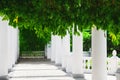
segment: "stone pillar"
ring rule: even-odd
[[[72,55],[73,55],[71,51],[66,57],[67,61],[66,64],[67,62],[66,67],[66,72],[68,73],[72,73],[72,64],[73,66],[72,61]]]
[[[44,52],[45,50],[45,54],[44,57],[46,60],[47,56],[47,43],[45,46]]]
[[[10,26],[8,26],[8,56],[9,54],[8,61],[9,64],[8,65],[9,73],[11,71],[13,66],[14,66],[17,61],[18,55],[18,46],[19,48],[18,43],[18,29],[16,28],[14,28]]]
[[[12,41],[12,29],[14,29],[10,26],[8,26],[8,57],[9,55],[8,60],[8,71],[11,72],[13,63],[12,58],[13,60],[13,56],[12,47],[13,49],[12,44],[13,46]]]
[[[20,48],[19,50],[19,29],[17,27],[17,51],[16,62],[17,64],[19,57],[20,53],[19,52]]]
[[[12,63],[12,68],[14,65],[14,59],[15,55],[14,48],[14,28],[12,26],[11,33],[11,46],[10,44],[11,50],[11,54],[10,52],[11,59],[10,59]]]
[[[83,73],[84,75],[83,70],[83,37],[81,32],[80,31],[80,36],[76,35],[73,35],[73,55],[72,62],[73,60],[72,64],[73,62],[72,66],[73,64],[72,68],[72,71],[73,77],[78,78],[83,78],[84,80],[84,76]]]
[[[55,39],[55,35],[52,35],[51,38],[51,61],[54,62],[55,60],[55,56],[56,44]]]
[[[12,54],[11,52],[12,59],[11,57],[12,62],[12,66],[16,65],[15,64],[17,52],[17,36],[16,29],[12,27],[12,30],[11,33],[12,31],[11,38],[12,41],[11,42],[11,46]]]
[[[64,38],[62,38],[61,43],[61,56],[62,60],[61,58],[62,65],[62,69],[65,70],[65,59],[64,56],[65,58],[65,54],[64,51],[65,53],[64,44]]]
[[[47,45],[47,59],[50,59],[51,57],[51,44],[49,42]]]
[[[14,49],[14,64],[13,62],[14,66],[17,61],[18,53],[17,49],[18,51],[18,28],[14,28],[14,35],[13,33],[14,36],[13,37],[14,41],[13,39],[14,43],[14,47],[13,45]]]
[[[107,66],[106,62],[107,56],[107,47],[106,36],[106,32],[100,29],[98,31],[96,28],[92,28],[92,80],[107,80],[107,67],[105,66]]]
[[[8,80],[8,75],[7,77],[8,73],[8,22],[6,21],[2,21],[2,19],[0,16],[0,80]]]
[[[56,52],[55,57],[55,64],[60,66],[61,64],[61,36],[56,36],[56,41],[55,39],[56,47],[55,54]]]
[[[63,48],[61,49],[63,50],[62,54],[63,52],[62,57],[62,69],[65,70],[66,70],[67,66],[67,58],[66,58],[70,53],[70,36],[68,32],[67,34],[63,39],[61,45],[62,43]]]

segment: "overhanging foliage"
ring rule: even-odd
[[[21,30],[20,28],[20,35],[19,33],[20,38],[19,36],[20,48],[20,52],[23,51],[44,51],[44,50],[46,43],[45,39],[37,37],[34,31],[35,30],[23,29]]]
[[[93,24],[97,26],[98,30],[100,28],[104,30],[106,30],[114,34],[118,34],[118,33],[120,30],[120,1],[118,0],[0,0],[0,13],[4,18],[9,20],[9,24],[15,27],[33,29],[31,30],[35,30],[37,34],[41,37],[45,36],[47,32],[48,33],[51,34],[51,31],[53,34],[57,34],[63,36],[66,34],[66,30],[70,30],[70,29],[73,25],[74,22],[75,26],[79,25],[79,30],[82,31],[83,29],[87,29],[92,27]],[[77,32],[76,27],[75,28],[75,32]]]

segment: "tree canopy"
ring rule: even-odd
[[[41,37],[47,37],[48,33],[50,35],[51,33],[63,36],[65,35],[67,30],[69,31],[73,26],[73,24],[75,25],[74,32],[77,33],[76,26],[78,26],[80,31],[81,31],[84,29],[90,29],[94,23],[98,29],[101,28],[101,29],[109,31],[109,32],[114,35],[110,35],[113,37],[117,34],[120,34],[119,32],[120,30],[120,1],[118,0],[0,0],[0,15],[4,17],[3,18],[5,21],[6,19],[9,20],[9,24],[15,27],[17,26],[20,29],[25,28],[35,30],[36,33]]]
[[[19,33],[20,38],[19,36],[20,48],[20,52],[23,51],[44,51],[45,45],[46,45],[46,41],[42,38],[38,38],[35,33],[34,30],[24,29],[22,30],[20,30],[20,35]]]

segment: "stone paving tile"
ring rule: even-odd
[[[14,69],[13,67],[13,72],[10,72],[8,76],[11,78],[8,80],[86,80],[84,79],[88,80],[92,80],[92,75],[90,74],[85,74],[85,79],[75,78],[77,79],[73,78],[70,74],[68,74],[60,69],[60,67],[55,66],[54,63],[49,62],[51,61],[38,61],[40,62],[36,61],[25,61],[21,62],[19,64],[15,65]],[[116,77],[114,76],[108,76],[108,80],[116,80]]]
[[[22,71],[15,71],[10,73],[9,76],[14,77],[24,77],[28,76],[29,77],[31,76],[36,77],[34,76],[39,77],[49,77],[50,76],[51,77],[58,76],[62,77],[60,76],[67,76],[67,74],[62,71],[58,70],[26,70]]]
[[[68,75],[68,74],[61,70],[52,63],[48,61],[44,62],[22,62],[17,65],[13,68],[13,72],[9,73],[9,75],[10,79],[8,80],[75,80],[75,79]]]

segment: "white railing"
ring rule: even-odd
[[[109,74],[110,74],[114,75],[118,67],[120,67],[120,58],[117,57],[115,52],[113,50],[113,54],[112,52],[113,56],[111,58],[107,58],[106,62],[107,66],[106,68],[107,68],[108,75]],[[83,61],[84,63],[84,72],[87,73],[91,73],[92,71],[92,57],[84,57]]]
[[[83,61],[84,65],[83,63],[84,71],[86,73],[91,73],[92,69],[92,57],[85,57],[84,56]]]
[[[45,54],[45,51],[21,51],[20,58],[44,58]]]

